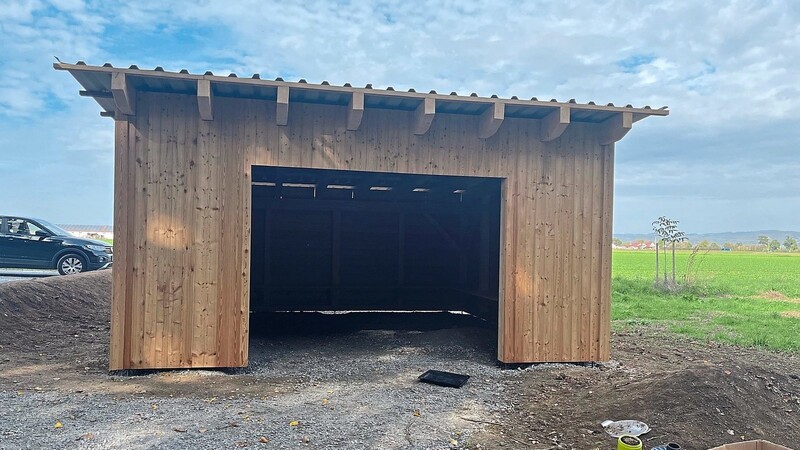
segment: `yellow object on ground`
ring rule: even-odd
[[[642,442],[639,438],[628,435],[618,437],[618,443],[617,450],[642,450],[643,447]]]

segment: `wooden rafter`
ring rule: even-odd
[[[277,91],[276,121],[276,124],[280,126],[284,126],[288,124],[289,100],[289,87],[285,86],[278,86]]]
[[[481,115],[480,120],[479,137],[483,139],[487,139],[495,134],[504,120],[505,104],[499,101],[492,103],[486,111]]]
[[[136,94],[135,90],[128,82],[126,74],[121,72],[114,72],[112,75],[111,92],[116,105],[116,110],[125,115],[135,115],[136,105],[135,107]]]
[[[561,106],[549,114],[540,121],[540,140],[544,142],[552,141],[560,137],[570,123],[570,108],[567,106]]]
[[[209,121],[213,120],[213,96],[210,80],[198,80],[197,95],[198,106],[201,119],[204,120]]]
[[[435,99],[431,98],[425,98],[418,106],[412,114],[412,130],[415,135],[424,135],[429,129],[435,115]]]
[[[602,130],[599,135],[599,143],[602,145],[612,144],[622,139],[632,127],[633,120],[633,116],[631,112],[624,112],[615,115],[601,124]]]
[[[359,128],[363,117],[364,109],[364,96],[363,92],[353,92],[350,100],[348,104],[347,130],[354,131]]]

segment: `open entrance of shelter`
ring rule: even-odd
[[[251,325],[259,329],[257,316],[267,317],[277,325],[276,314],[288,317],[303,313],[304,318],[329,327],[374,329],[381,324],[391,327],[438,327],[433,321],[443,318],[442,328],[462,323],[473,327],[476,317],[495,327],[498,313],[500,258],[500,193],[502,178],[445,176],[254,166],[252,172],[251,311],[256,314]],[[455,319],[441,312],[467,313],[474,317]],[[407,312],[403,316],[387,320],[387,312]],[[319,312],[329,316],[320,318]]]

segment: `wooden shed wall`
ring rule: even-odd
[[[411,133],[409,112],[367,109],[358,131],[346,131],[346,107],[291,103],[287,126],[277,126],[275,101],[215,98],[213,122],[200,120],[196,96],[139,92],[136,115],[116,122],[115,213],[115,258],[110,369],[243,366],[248,363],[250,207],[251,165],[264,165],[504,178],[502,208],[500,322],[498,359],[506,363],[552,361],[593,361],[609,359],[611,226],[614,146],[597,144],[601,125],[574,123],[554,142],[539,141],[539,120],[506,119],[496,134],[487,140],[477,138],[478,116],[437,114],[429,131],[420,137]]]

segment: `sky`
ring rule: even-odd
[[[603,1],[503,2],[495,0],[422,1],[333,1],[139,0],[132,2],[81,0],[0,0],[0,214],[31,215],[58,223],[111,224],[113,215],[113,120],[99,117],[100,107],[91,99],[78,97],[79,84],[67,73],[53,70],[54,56],[71,63],[127,65],[176,71],[252,74],[289,79],[384,87],[491,95],[548,98],[671,108],[669,117],[652,117],[639,122],[616,147],[614,232],[621,233],[647,232],[658,215],[678,219],[686,232],[714,232],[768,229],[799,230],[800,221],[800,1]]]

